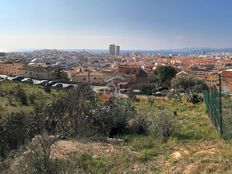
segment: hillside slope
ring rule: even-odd
[[[197,105],[187,104],[183,102],[177,102],[172,100],[159,99],[150,107],[149,103],[139,102],[137,104],[137,108],[139,112],[144,113],[144,110],[152,109],[154,112],[165,108],[171,112],[172,111],[177,110],[176,133],[171,137],[167,143],[162,143],[152,135],[145,136],[133,135],[119,137],[122,139],[99,141],[78,139],[66,140],[60,140],[52,146],[51,154],[52,158],[63,162],[70,169],[66,169],[67,173],[74,173],[78,171],[78,173],[165,173],[177,173],[187,174],[196,173],[231,173],[232,167],[232,147],[231,142],[226,142],[220,138],[205,112],[205,107],[203,103]]]

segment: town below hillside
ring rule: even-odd
[[[20,53],[7,53],[1,54],[0,61],[0,173],[7,174],[39,174],[112,173],[172,173],[176,174],[221,173],[231,173],[232,169],[232,131],[231,113],[232,105],[232,63],[230,54],[226,54],[180,55],[144,54],[137,52],[131,54],[120,54],[120,46],[110,45],[109,53],[98,54],[85,51],[79,52],[48,50]]]
[[[230,52],[206,52],[202,51],[202,54],[162,54],[162,52],[158,54],[144,54],[140,52],[136,52],[120,53],[120,46],[110,45],[109,49],[109,53],[100,53],[88,52],[84,50],[79,52],[71,51],[47,50],[28,52],[4,53],[0,54],[0,74],[16,77],[17,76],[39,80],[51,80],[70,81],[74,83],[84,83],[96,86],[112,87],[112,79],[116,84],[117,90],[124,89],[128,89],[129,87],[146,83],[150,83],[154,75],[154,70],[160,66],[170,66],[174,67],[177,73],[177,76],[186,77],[193,77],[198,78],[206,82],[208,85],[217,87],[219,82],[218,74],[221,74],[222,90],[223,93],[232,93],[232,64]]]

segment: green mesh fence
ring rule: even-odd
[[[227,94],[223,94],[222,97],[222,110],[223,126],[223,137],[227,139],[232,139],[232,100],[231,96]]]
[[[224,139],[231,139],[232,137],[232,99],[230,95],[228,94],[222,94],[220,98],[220,94],[217,89],[212,89],[211,87],[211,89],[204,91],[203,96],[204,94],[204,99],[206,106],[208,115],[216,129],[217,129]]]
[[[207,111],[208,114],[212,122],[219,132],[221,133],[221,130],[223,130],[222,126],[222,122],[220,110],[220,93],[215,89],[211,89],[204,91],[203,96],[204,94],[204,100],[206,105]]]

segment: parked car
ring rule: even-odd
[[[74,85],[68,85],[63,88],[65,89],[73,89],[74,87]]]
[[[39,82],[38,81],[37,85],[45,85],[50,81],[46,80],[43,80]]]
[[[33,84],[33,80],[30,78],[23,78],[25,79],[21,80],[21,82],[26,83]]]
[[[0,75],[0,79],[4,80],[8,79],[8,76],[6,75]]]
[[[50,86],[52,86],[56,84],[57,83],[59,83],[59,81],[55,80],[53,81],[49,81],[47,84]]]
[[[163,94],[163,93],[158,91],[158,93],[157,91],[154,95],[158,97],[166,96]]]
[[[25,77],[17,76],[15,77],[14,78],[13,76],[12,81],[20,81],[21,82],[24,78]]]
[[[61,83],[57,83],[51,86],[54,88],[63,88],[63,85]]]

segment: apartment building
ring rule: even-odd
[[[20,70],[23,66],[23,64],[10,62],[0,62],[0,74],[8,75],[11,76],[15,76],[19,75]]]
[[[80,83],[88,83],[92,85],[103,85],[106,81],[108,79],[108,75],[100,71],[85,71],[81,70],[81,71],[77,73],[72,75],[72,81]]]
[[[36,79],[40,79],[53,80],[55,78],[54,75],[54,70],[55,72],[54,68],[46,67],[34,66],[30,66],[27,65],[23,66],[20,70],[19,75],[23,77],[31,78]]]

